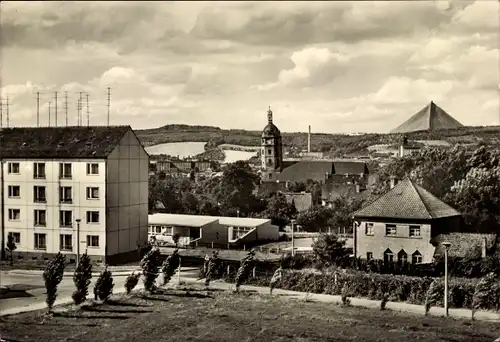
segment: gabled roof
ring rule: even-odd
[[[284,169],[277,177],[279,181],[306,181],[309,179],[317,181],[324,181],[326,173],[333,174],[333,161],[300,161]]]
[[[420,186],[415,184],[410,179],[405,179],[399,183],[392,189],[367,206],[358,211],[352,215],[356,217],[377,218],[410,219],[423,220],[430,220],[445,217],[459,216],[460,213],[442,201]]]
[[[464,127],[463,125],[442,109],[433,102],[432,102],[415,114],[402,124],[391,131],[391,133],[402,133],[426,130],[453,129],[452,128]]]
[[[131,126],[100,126],[88,127],[74,126],[72,127],[32,127],[4,128],[0,129],[0,158],[106,158],[115,148],[127,131],[131,130]]]
[[[307,210],[311,208],[313,203],[312,197],[311,193],[302,192],[300,193],[285,192],[282,194],[284,194],[288,203],[293,203],[295,207],[298,212],[302,212]]]
[[[363,173],[365,174],[369,173],[368,167],[367,166],[365,162],[351,161],[334,161],[334,174],[342,174],[340,175],[348,174],[359,174]]]

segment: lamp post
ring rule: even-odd
[[[447,242],[442,242],[442,244],[445,248],[445,271],[444,292],[444,298],[445,314],[448,318],[449,314],[448,303],[448,250],[451,245],[451,243],[446,241]]]
[[[237,209],[237,217],[239,218],[240,211],[241,210]]]
[[[292,249],[292,256],[296,255],[295,254],[294,236],[294,229],[295,221],[297,220],[293,219],[291,220],[292,236],[291,234]]]
[[[78,266],[80,259],[80,225],[81,219],[77,218],[79,219],[76,219],[77,226],[76,233],[76,243],[76,262],[77,266]]]

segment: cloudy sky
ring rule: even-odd
[[[465,125],[499,125],[499,2],[494,0],[473,1],[341,2],[122,2],[1,2],[1,54],[2,100],[9,96],[10,125],[36,125],[36,91],[40,92],[41,125],[48,124],[48,102],[54,111],[54,92],[59,91],[58,112],[59,125],[64,121],[64,92],[68,91],[69,123],[76,124],[77,92],[89,93],[91,124],[105,124],[107,112],[107,88],[111,86],[111,124],[129,124],[134,128],[146,128],[178,123],[260,130],[265,126],[268,105],[273,109],[275,122],[282,131],[306,131],[309,124],[315,132],[387,132],[404,121],[432,100]]]

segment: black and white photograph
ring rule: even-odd
[[[0,342],[49,342],[166,341],[234,342],[281,341],[306,342],[398,342],[403,341],[500,342],[500,0],[258,1],[21,1],[0,1]]]

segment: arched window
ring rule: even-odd
[[[412,255],[412,263],[415,264],[421,264],[422,262],[422,257],[421,253],[417,250]]]
[[[402,249],[398,254],[398,262],[401,264],[406,264],[408,261],[408,256],[406,252]]]
[[[384,262],[387,263],[392,263],[394,261],[394,257],[393,252],[389,249],[387,249],[384,253]]]

